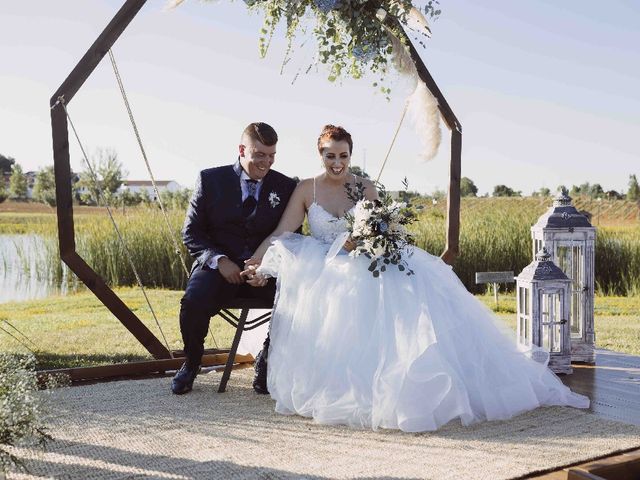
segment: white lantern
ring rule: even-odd
[[[571,362],[571,348],[570,329],[568,321],[570,302],[571,281],[558,266],[551,261],[549,253],[543,248],[536,256],[534,262],[527,266],[516,279],[517,293],[517,332],[518,342],[526,347],[536,345],[549,353],[549,368],[556,373],[568,374],[572,373]]]
[[[553,204],[531,229],[533,240],[533,256],[544,247],[550,253],[551,259],[567,276],[571,280],[570,311],[569,317],[572,355],[572,361],[595,363],[594,297],[595,229],[590,223],[586,216],[582,214],[572,205],[566,189],[562,189],[555,198]]]

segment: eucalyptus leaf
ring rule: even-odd
[[[436,19],[441,13],[437,2],[423,6],[411,0],[382,0],[374,2],[369,0],[271,0],[267,1],[245,0],[245,4],[252,10],[261,10],[264,14],[264,27],[260,30],[260,34],[269,38],[260,43],[260,52],[262,56],[266,55],[276,26],[283,18],[286,23],[286,35],[289,45],[283,61],[283,67],[294,50],[291,41],[300,29],[304,33],[310,17],[316,16],[316,27],[312,30],[316,38],[317,51],[315,57],[321,63],[332,65],[332,71],[329,78],[332,83],[346,74],[358,79],[366,72],[378,73],[382,80],[388,75],[393,48],[389,35],[394,35],[402,41],[405,37],[401,25],[407,23],[408,15],[413,7]],[[392,22],[380,22],[377,12],[381,9],[398,20],[397,26]],[[380,91],[388,97],[391,89],[384,87]],[[375,89],[380,85],[376,82]]]

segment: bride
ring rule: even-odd
[[[348,228],[343,215],[354,207],[345,190],[345,183],[363,182],[367,199],[377,199],[376,189],[370,181],[353,176],[348,169],[353,146],[350,134],[341,127],[326,125],[317,141],[325,172],[317,177],[300,181],[276,230],[255,252],[244,273],[253,286],[262,286],[268,276],[277,277],[278,288],[271,324],[271,345],[269,351],[267,385],[279,413],[303,415],[325,424],[344,424],[361,428],[387,428],[413,432],[434,430],[458,417],[464,426],[480,421],[505,419],[543,405],[567,405],[580,408],[588,407],[589,399],[571,392],[548,368],[517,347],[513,334],[483,305],[468,292],[449,266],[439,258],[415,247],[408,247],[413,255],[404,257],[415,274],[410,276],[396,269],[388,269],[376,279],[368,269],[370,262],[365,256],[327,255],[332,242]],[[312,236],[293,234],[304,221],[306,213]],[[345,251],[354,246],[347,241]]]

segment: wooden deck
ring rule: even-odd
[[[640,357],[606,350],[598,349],[596,353],[596,365],[573,364],[573,374],[560,376],[563,382],[574,391],[588,396],[591,400],[590,410],[595,414],[601,417],[635,425],[640,425]]]
[[[606,350],[598,349],[596,353],[596,365],[573,364],[573,374],[560,376],[563,382],[574,391],[588,396],[591,400],[590,410],[597,416],[629,424],[640,425],[640,357]],[[640,479],[640,448],[633,451],[612,455],[578,465],[563,468],[541,475],[526,476],[521,478],[544,480],[576,480],[581,479],[602,480],[631,480]],[[638,443],[640,447],[640,437]]]

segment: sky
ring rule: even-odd
[[[419,52],[463,127],[462,175],[472,178],[482,194],[503,183],[526,194],[545,186],[553,190],[560,184],[600,183],[606,190],[626,191],[630,173],[640,174],[640,3],[635,0],[586,0],[509,2],[494,0],[441,0],[442,16],[432,23],[433,36]],[[392,91],[390,102],[373,90],[371,77],[332,84],[323,65],[304,73],[313,56],[312,43],[300,37],[292,60],[281,73],[286,44],[281,30],[277,31],[266,59],[259,58],[258,41],[262,15],[248,12],[243,1],[189,1],[168,11],[164,0],[149,0],[112,48],[156,179],[192,186],[199,170],[235,162],[240,133],[251,121],[264,121],[275,127],[280,136],[275,170],[303,178],[319,173],[322,165],[314,144],[324,123],[343,125],[354,138],[353,164],[365,167],[372,176],[377,175],[397,127],[411,83],[396,74],[387,79]],[[0,0],[0,153],[16,158],[26,171],[52,164],[49,99],[124,2],[113,0]],[[112,148],[117,152],[131,180],[149,179],[107,56],[69,104],[69,111],[85,149]],[[420,161],[420,143],[410,122],[404,121],[381,178],[388,189],[398,189],[406,176],[410,189],[428,193],[447,187],[450,134],[442,122],[442,144],[434,161]],[[70,138],[72,169],[82,171],[84,163],[78,145]]]

